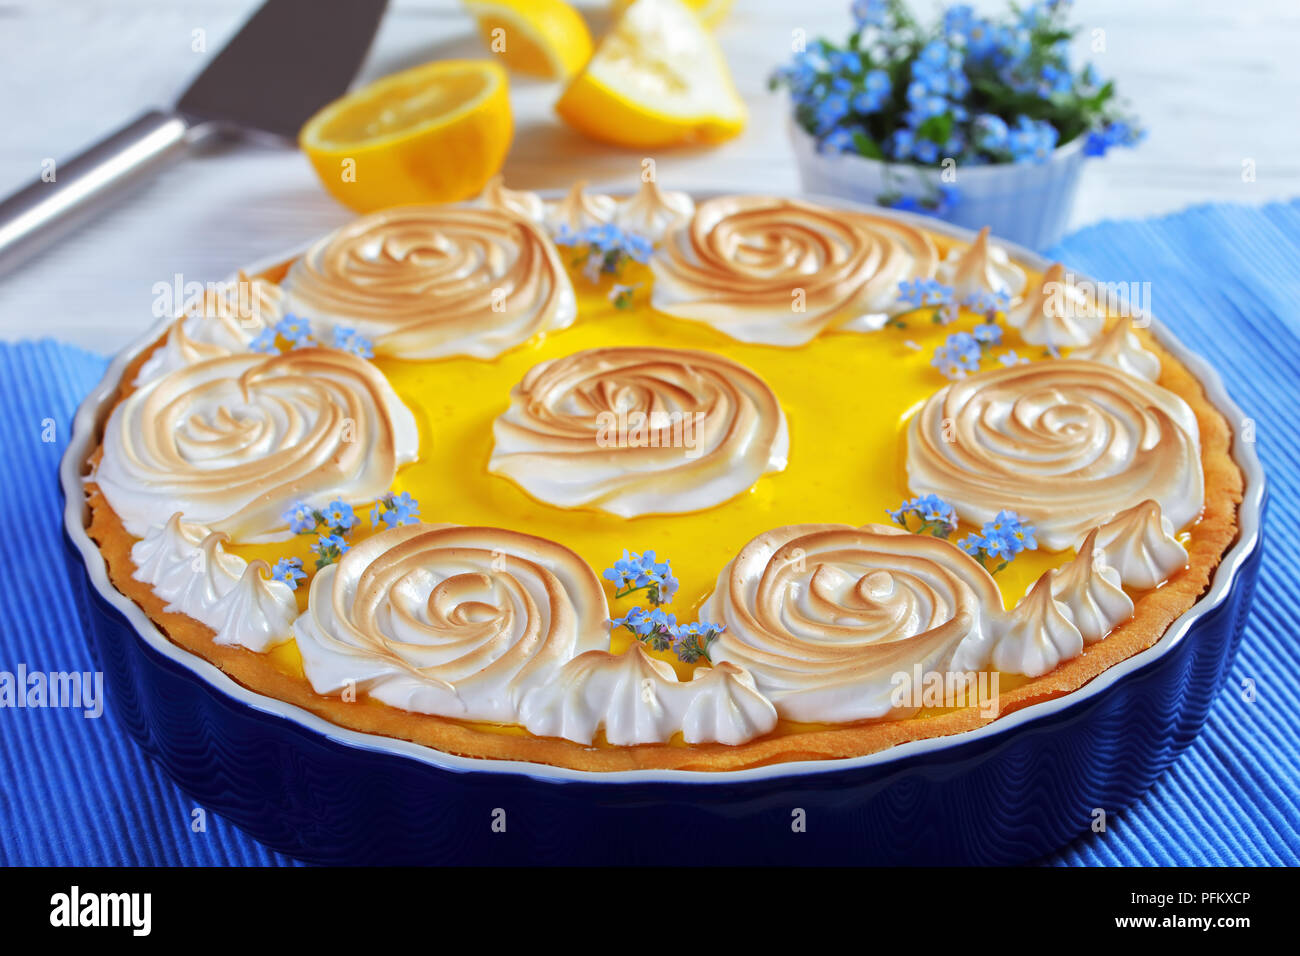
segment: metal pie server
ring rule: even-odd
[[[150,110],[76,157],[55,164],[50,182],[40,179],[0,202],[0,275],[9,271],[122,192],[125,186],[142,180],[164,163],[181,157],[193,145],[215,134],[253,132],[294,141],[303,123],[321,107],[346,92],[373,39],[388,0],[349,0],[345,3],[322,3],[317,0],[267,0],[213,59],[171,110]]]

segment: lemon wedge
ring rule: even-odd
[[[683,0],[684,4],[695,12],[704,24],[710,27],[716,27],[726,16],[733,4],[733,0]],[[622,13],[634,0],[613,0],[612,9],[615,14]]]
[[[568,79],[586,64],[592,53],[591,37],[581,15],[564,0],[464,0],[466,8],[476,19],[484,42],[491,51],[499,55],[510,70],[551,79]]]
[[[695,14],[678,0],[637,0],[629,6],[602,41],[586,68],[573,79],[555,106],[559,114],[570,125],[592,138],[628,147],[652,148],[692,142],[716,143],[737,135],[745,126],[747,111],[736,91],[720,48]]]
[[[298,141],[327,190],[343,204],[361,213],[409,203],[458,201],[476,195],[503,164],[514,133],[506,72],[498,63],[482,60],[452,60],[435,62],[391,75],[325,106],[302,127]]]

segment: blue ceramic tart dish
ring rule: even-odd
[[[1236,542],[1222,557],[1206,593],[1153,646],[1113,666],[1073,693],[1023,708],[974,731],[907,743],[859,758],[784,763],[722,773],[661,770],[594,772],[454,756],[408,742],[344,729],[291,704],[254,692],[167,639],[136,604],[111,586],[103,557],[87,533],[82,468],[108,415],[123,371],[160,332],[156,328],[119,356],[80,408],[61,470],[69,569],[92,610],[86,625],[116,717],[187,795],[275,849],[311,862],[408,864],[633,863],[999,864],[1031,861],[1089,830],[1099,809],[1112,815],[1140,797],[1197,735],[1232,663],[1250,605],[1261,557],[1265,483],[1253,446],[1234,435],[1232,455],[1246,480]],[[1214,371],[1157,324],[1153,333],[1202,382],[1211,403],[1232,423],[1244,420]],[[1007,246],[1012,256],[1038,270],[1048,264],[1027,250]],[[901,215],[905,219],[968,241],[964,231]]]

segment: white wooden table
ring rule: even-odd
[[[1210,199],[1260,202],[1300,193],[1300,2],[1281,0],[1079,0],[1075,14],[1090,39],[1092,29],[1105,30],[1106,51],[1093,57],[1104,74],[1114,76],[1152,130],[1143,147],[1089,164],[1075,215],[1075,226],[1106,218],[1154,215]],[[323,192],[304,158],[292,148],[241,145],[209,152],[170,168],[114,210],[13,275],[0,278],[0,335],[9,340],[49,334],[104,353],[114,351],[150,322],[155,282],[220,280],[239,266],[300,243],[346,220],[350,215]],[[256,6],[255,0],[13,0],[0,8],[0,195],[38,176],[44,159],[66,157],[150,105],[166,105]],[[771,67],[788,58],[793,29],[840,39],[848,25],[848,0],[739,0],[718,34],[752,118],[744,135],[718,148],[665,151],[655,157],[661,182],[668,186],[792,190],[799,186],[785,134],[783,98],[766,90]],[[586,141],[554,118],[555,86],[516,78],[511,82],[517,134],[504,172],[511,187],[562,187],[583,176],[596,184],[631,184],[642,156]],[[360,81],[439,57],[488,56],[457,0],[393,0]],[[603,0],[581,4],[595,33],[607,23]],[[192,51],[195,30],[206,31],[207,53]],[[1254,182],[1242,180],[1245,162],[1254,163]]]

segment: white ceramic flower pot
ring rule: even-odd
[[[993,235],[1039,250],[1056,243],[1066,231],[1084,158],[1082,136],[1058,148],[1047,162],[1040,164],[1007,164],[953,167],[951,181],[943,180],[943,169],[878,161],[851,154],[819,153],[816,140],[791,118],[789,129],[804,192],[835,196],[867,204],[882,205],[882,197],[899,194],[920,199],[937,195],[940,186],[956,188],[957,200],[950,208],[934,213],[941,219],[972,230],[990,226]]]

